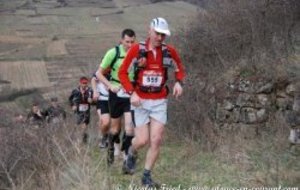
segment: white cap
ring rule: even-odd
[[[157,32],[165,34],[169,36],[171,35],[171,33],[169,29],[167,21],[163,18],[159,17],[155,18],[151,21],[150,27],[151,27]]]

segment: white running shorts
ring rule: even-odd
[[[150,117],[165,125],[167,122],[167,104],[168,100],[166,99],[158,99],[154,100],[150,99],[142,99],[141,102],[141,106],[137,107],[131,105],[131,109],[133,114],[133,120],[135,127],[143,126],[144,125],[149,123],[150,121]]]

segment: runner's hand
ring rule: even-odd
[[[173,88],[173,95],[174,95],[176,99],[180,96],[182,95],[183,91],[183,89],[180,83],[178,82],[176,82]]]
[[[92,98],[88,98],[87,100],[89,104],[90,102],[90,105],[93,101],[93,99]]]
[[[120,87],[116,87],[111,85],[109,88],[109,90],[115,93],[117,93],[120,89]]]
[[[42,115],[40,110],[38,110],[36,114],[41,117]]]
[[[77,106],[75,105],[73,105],[72,108],[73,111],[76,111],[77,110]]]
[[[138,107],[141,105],[141,99],[137,94],[136,92],[133,92],[130,98],[130,102],[133,106]]]
[[[98,100],[99,96],[99,92],[94,91],[93,94],[93,100],[96,101]]]

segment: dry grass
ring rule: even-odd
[[[188,76],[185,87],[185,93],[181,100],[170,100],[170,122],[160,157],[153,172],[154,179],[173,187],[190,187],[194,186],[203,187],[268,187],[299,187],[300,166],[298,161],[300,153],[299,146],[289,150],[287,139],[287,131],[283,121],[274,117],[267,125],[255,126],[234,126],[226,130],[217,128],[211,118],[211,111],[216,97],[221,90],[216,88],[225,77],[227,79],[231,77],[220,75],[231,67],[230,75],[242,70],[246,75],[255,71],[263,73],[271,68],[281,60],[279,65],[267,75],[285,78],[288,74],[281,69],[293,49],[289,36],[293,28],[294,1],[281,1],[282,5],[277,1],[248,1],[206,1],[207,9],[178,36],[174,38],[174,44],[179,46],[182,57],[187,69]],[[108,190],[117,189],[127,189],[131,184],[139,187],[145,152],[139,154],[137,173],[132,176],[121,175],[121,160],[109,169],[106,165],[106,152],[98,150],[92,140],[87,146],[81,146],[72,135],[74,125],[71,119],[57,128],[46,127],[38,129],[27,128],[21,124],[15,124],[8,120],[1,123],[0,133],[1,137],[0,170],[0,188],[17,190],[38,189]],[[102,48],[101,51],[107,49],[100,44],[96,44],[97,35],[106,33],[105,46],[110,47],[107,40],[118,36],[116,31],[123,27],[120,23],[136,23],[131,27],[137,27],[138,32],[146,32],[146,20],[163,12],[171,25],[176,27],[176,22],[185,23],[197,11],[194,6],[181,2],[171,3],[167,2],[139,7],[124,7],[124,14],[111,16],[114,11],[106,8],[94,9],[67,8],[55,9],[56,16],[50,15],[42,17],[26,17],[21,24],[19,15],[9,21],[24,27],[24,31],[14,31],[20,35],[45,35],[50,39],[59,32],[60,36],[67,36],[69,40],[66,47],[71,56],[58,59],[47,58],[48,63],[60,65],[76,64],[75,73],[89,73],[97,59],[97,50],[86,51],[91,48]],[[101,21],[111,17],[111,21],[97,23],[93,16],[99,16]],[[12,42],[8,37],[6,43],[28,43],[19,39]],[[191,13],[187,18],[185,13],[176,11],[182,9]],[[52,81],[61,81],[61,76],[54,76]],[[45,44],[41,50],[44,56],[47,52]],[[38,8],[45,14],[49,13],[48,9]],[[13,31],[14,28],[3,28],[2,31]],[[98,15],[103,9],[107,9],[104,15]],[[46,27],[40,27],[44,22],[49,23]],[[72,20],[75,12],[78,19]],[[139,13],[145,17],[135,17]],[[94,43],[88,40],[92,36]],[[58,87],[66,88],[66,84]],[[66,30],[65,25],[71,26]],[[82,27],[82,22],[87,27]],[[88,57],[83,55],[89,53]]]
[[[206,187],[214,187],[218,186],[225,187],[276,187],[280,185],[284,187],[294,187],[299,186],[299,170],[300,166],[297,160],[300,154],[299,147],[292,150],[288,147],[287,138],[282,138],[282,133],[286,136],[284,128],[279,121],[275,120],[271,126],[262,126],[259,135],[249,135],[249,129],[237,130],[233,133],[229,131],[216,139],[217,147],[210,149],[203,145],[203,139],[199,142],[178,137],[172,126],[168,126],[160,157],[153,171],[153,178],[160,183],[173,187],[189,188],[193,186]],[[0,184],[2,189],[24,190],[31,189],[73,189],[90,190],[99,189],[103,190],[122,189],[127,189],[131,186],[140,187],[140,179],[144,165],[145,149],[139,152],[137,172],[132,176],[122,175],[121,171],[122,161],[117,159],[112,167],[106,167],[106,151],[97,149],[95,141],[91,140],[88,145],[82,145],[77,141],[76,134],[73,130],[73,122],[69,120],[61,126],[45,126],[45,128],[36,129],[21,125],[10,125],[6,128],[1,128],[1,147],[5,147],[0,154]]]
[[[4,189],[8,188],[17,189],[96,189],[91,181],[98,177],[104,176],[99,167],[104,161],[103,157],[92,161],[90,156],[91,150],[90,146],[83,146],[80,141],[81,137],[71,121],[54,125],[45,125],[41,128],[37,128],[26,124],[15,124],[11,125],[7,122],[7,127],[1,129],[1,147],[3,147],[0,156],[0,188]]]

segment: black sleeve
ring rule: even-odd
[[[71,106],[73,105],[73,100],[72,102],[73,98],[73,90],[72,92],[68,99],[70,107]]]
[[[93,93],[94,93],[93,89],[91,89],[91,93],[90,98],[93,98]]]
[[[74,99],[75,95],[76,97],[77,91],[75,88],[71,93],[71,94],[68,99],[69,101],[70,106],[73,106],[75,104]]]
[[[41,113],[46,117],[50,115],[50,110],[51,108],[50,107],[48,108],[43,112]]]
[[[93,98],[93,89],[91,88],[89,88],[88,94],[88,98]]]

